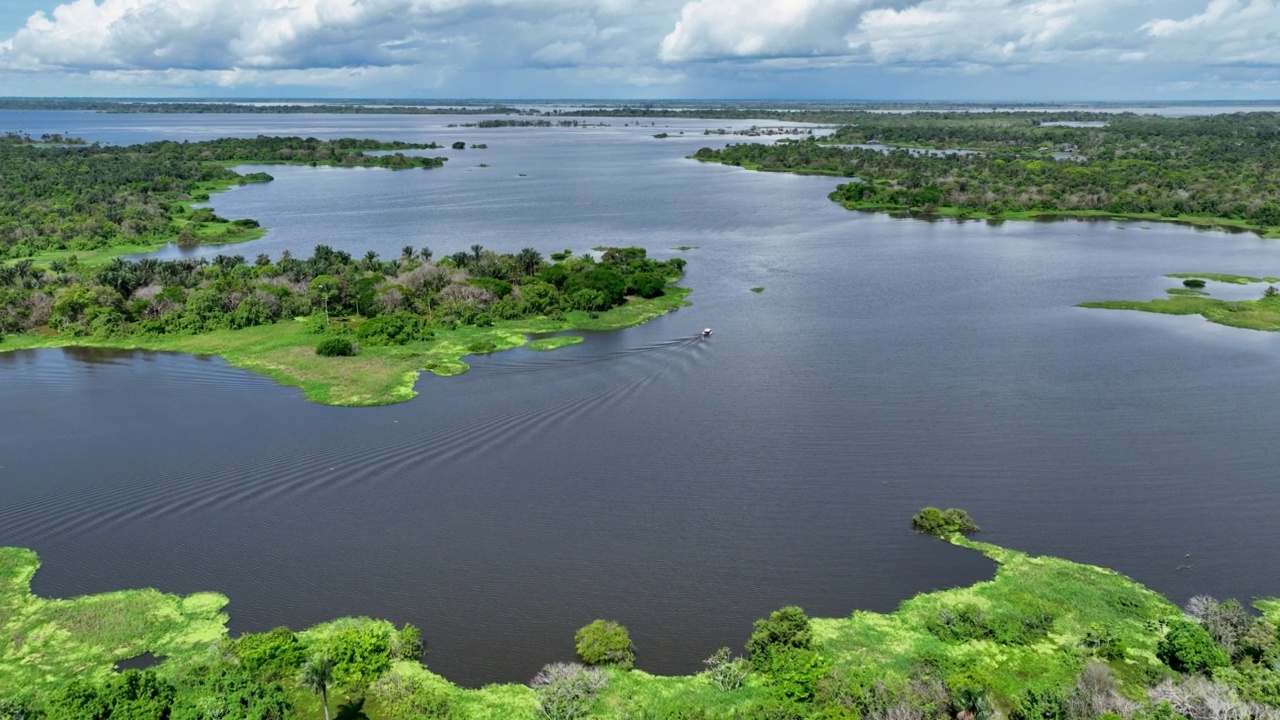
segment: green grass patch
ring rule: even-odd
[[[928,669],[949,683],[975,683],[991,690],[997,702],[1007,707],[1011,700],[1027,688],[1069,685],[1090,657],[1080,643],[1091,627],[1103,627],[1120,639],[1125,649],[1124,658],[1111,663],[1121,680],[1132,686],[1144,667],[1157,670],[1162,666],[1155,656],[1159,622],[1181,616],[1179,609],[1163,597],[1128,578],[1110,570],[1049,557],[1036,557],[955,536],[950,543],[982,552],[1000,565],[993,580],[967,587],[919,595],[907,601],[890,615],[859,611],[844,619],[816,619],[812,622],[821,653],[832,658],[837,668],[853,677],[868,675],[903,685],[916,670]]]
[[[1166,294],[1177,296],[1200,297],[1208,296],[1210,294],[1206,291],[1185,287],[1174,287],[1166,290]]]
[[[1179,294],[1169,298],[1146,301],[1109,301],[1080,303],[1079,307],[1105,309],[1131,310],[1170,315],[1199,315],[1211,322],[1231,327],[1264,331],[1280,331],[1280,296],[1263,298],[1250,301],[1229,301],[1197,296]]]
[[[689,246],[686,245],[682,246],[678,246],[671,249],[682,252],[691,250],[698,249],[699,246]]]
[[[553,336],[551,337],[539,338],[529,343],[529,349],[536,351],[549,351],[582,343],[586,339],[581,336]]]
[[[356,357],[321,357],[315,351],[319,337],[308,330],[306,322],[289,321],[239,330],[222,330],[191,336],[133,336],[121,338],[76,337],[44,334],[7,335],[0,342],[0,352],[68,346],[131,349],[220,356],[234,366],[266,375],[281,383],[301,389],[307,399],[324,404],[343,406],[372,406],[404,402],[416,396],[415,386],[420,372],[426,370],[440,376],[458,375],[470,369],[462,358],[472,354],[486,354],[523,346],[531,335],[576,331],[611,331],[638,325],[689,304],[685,299],[690,289],[668,284],[664,295],[652,299],[630,298],[622,305],[601,313],[568,312],[563,319],[540,318],[498,322],[490,327],[462,326],[456,329],[435,329],[434,339],[396,347],[363,347]]]
[[[765,289],[763,286],[758,286],[750,288],[751,292],[756,293],[763,293]]]
[[[162,593],[154,589],[121,591],[69,599],[48,599],[35,596],[30,592],[30,581],[41,564],[33,551],[17,548],[0,548],[0,688],[50,689],[73,678],[102,681],[112,673],[115,662],[148,653],[180,661],[203,654],[214,643],[226,636],[226,615],[221,612],[229,600],[220,594],[200,593],[184,597]]]
[[[1241,285],[1259,283],[1280,283],[1280,278],[1274,277],[1256,277],[1230,274],[1214,273],[1176,273],[1166,275],[1166,277],[1178,279],[1201,279],[1224,283]]]

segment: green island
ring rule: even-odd
[[[100,264],[122,255],[154,251],[172,242],[187,247],[241,242],[259,238],[265,231],[252,219],[227,220],[193,204],[208,201],[211,194],[239,185],[272,181],[267,173],[237,174],[229,166],[249,163],[401,169],[442,167],[446,158],[405,155],[402,151],[440,148],[436,143],[421,144],[349,138],[323,141],[312,138],[284,137],[229,138],[202,142],[158,142],[129,146],[67,144],[48,145],[14,133],[0,137],[0,265],[25,259],[44,264],[74,256],[83,264]],[[372,156],[365,151],[393,151]]]
[[[309,259],[260,255],[251,262],[240,255],[170,261],[116,259],[99,266],[55,259],[46,269],[27,259],[0,267],[0,352],[47,347],[83,346],[219,355],[233,365],[270,376],[284,384],[299,387],[309,400],[332,405],[363,406],[400,402],[412,398],[420,370],[446,376],[467,371],[463,356],[493,353],[526,345],[530,335],[621,329],[639,324],[685,305],[689,289],[671,285],[683,274],[684,259],[651,260],[643,248],[607,248],[600,256],[559,253],[548,263],[535,248],[502,255],[478,245],[435,261],[429,248],[404,247],[399,257],[385,261],[372,251],[359,258],[320,244]],[[581,342],[581,337],[557,335],[534,340],[533,349],[549,350]]]
[[[284,627],[232,637],[227,629],[226,597],[212,592],[177,597],[148,588],[66,599],[40,598],[29,590],[40,560],[26,548],[0,549],[0,717],[29,719],[276,720],[335,718],[377,720],[931,720],[1117,720],[1238,720],[1275,718],[1280,705],[1280,600],[1255,600],[1256,614],[1237,601],[1195,596],[1183,608],[1116,571],[1057,558],[1036,556],[969,539],[978,528],[963,510],[925,508],[912,519],[914,530],[988,557],[996,566],[994,577],[970,586],[919,594],[888,615],[861,610],[839,618],[809,618],[800,607],[784,607],[755,622],[740,653],[726,646],[710,654],[701,673],[660,677],[634,667],[644,659],[622,624],[597,618],[575,633],[576,662],[550,662],[527,683],[462,689],[423,665],[423,638],[420,628],[363,617],[342,618],[296,632]],[[151,668],[121,670],[116,663],[150,658]]]
[[[1177,273],[1165,276],[1183,280],[1184,287],[1165,290],[1171,297],[1142,301],[1117,300],[1085,302],[1077,305],[1084,308],[1130,310],[1171,315],[1198,315],[1211,322],[1231,327],[1264,331],[1280,331],[1280,290],[1273,283],[1280,283],[1280,277],[1257,277],[1217,273]],[[1210,297],[1210,293],[1204,290],[1205,280],[1238,285],[1269,283],[1255,300],[1223,300]]]
[[[978,113],[961,112],[851,113],[831,136],[765,144],[734,144],[721,149],[701,148],[692,158],[757,170],[851,177],[828,196],[848,209],[993,220],[1074,217],[1128,218],[1251,231],[1266,237],[1280,237],[1280,204],[1274,191],[1280,182],[1280,113],[1264,112],[1180,118],[1071,111],[1067,113],[1042,112]]]

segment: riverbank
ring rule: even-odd
[[[746,676],[729,682],[712,670],[687,676],[655,676],[640,670],[604,667],[574,718],[856,718],[879,707],[901,707],[922,718],[967,711],[984,718],[997,709],[1018,718],[1026,715],[1029,702],[1050,704],[1078,696],[1082,673],[1091,673],[1103,696],[1083,700],[1124,702],[1133,712],[1145,702],[1147,689],[1182,675],[1170,669],[1167,641],[1174,629],[1191,625],[1173,603],[1130,578],[1104,568],[1051,557],[1039,557],[954,535],[944,539],[959,548],[984,554],[997,565],[993,578],[971,586],[919,594],[888,615],[859,610],[844,618],[803,618],[803,627],[789,628],[767,657],[741,667]],[[473,690],[458,687],[419,664],[411,646],[418,635],[366,617],[337,620],[294,634],[284,630],[230,640],[222,610],[227,598],[210,592],[181,597],[146,589],[62,600],[38,598],[28,586],[40,562],[32,551],[0,547],[0,687],[30,689],[27,703],[41,703],[74,677],[90,685],[112,681],[114,663],[148,652],[167,658],[154,669],[156,677],[189,694],[207,691],[190,669],[231,661],[239,673],[254,673],[265,688],[280,682],[295,711],[285,717],[321,718],[320,700],[292,684],[292,675],[271,670],[273,663],[301,663],[305,653],[364,638],[364,656],[342,657],[330,683],[332,705],[359,699],[371,720],[422,716],[473,720],[534,718],[547,695],[523,684],[501,684]],[[1280,602],[1256,601],[1265,618],[1251,621],[1273,629],[1280,620]]]
[[[152,335],[114,338],[76,337],[53,334],[9,335],[0,340],[0,352],[59,347],[89,347],[168,352],[220,356],[231,365],[273,378],[282,384],[299,388],[308,400],[323,404],[351,407],[386,405],[407,401],[417,396],[415,386],[422,371],[445,377],[461,374],[470,369],[464,359],[468,355],[493,353],[525,346],[533,335],[548,333],[612,331],[636,326],[690,304],[686,299],[691,289],[668,284],[663,294],[651,299],[632,297],[622,305],[602,312],[569,311],[561,319],[535,318],[495,322],[489,327],[462,325],[453,329],[436,328],[433,339],[388,347],[364,346],[355,357],[321,357],[315,351],[319,337],[303,318],[236,330],[221,330],[193,335]],[[580,338],[561,336],[535,342],[534,350],[550,350],[579,342]]]

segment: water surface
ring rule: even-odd
[[[600,616],[630,627],[646,671],[691,672],[719,645],[742,646],[754,618],[790,602],[823,617],[865,608],[887,611],[917,591],[972,582],[992,572],[983,558],[909,533],[906,519],[926,503],[969,509],[992,542],[1116,568],[1181,602],[1194,593],[1247,598],[1279,592],[1277,459],[1271,421],[1280,388],[1280,338],[1181,318],[1075,309],[1080,300],[1156,297],[1179,282],[1160,275],[1182,271],[1278,274],[1280,247],[1270,241],[1167,225],[1105,222],[1003,223],[907,220],[843,210],[825,198],[837,179],[758,173],[682,159],[705,143],[701,122],[657,123],[687,132],[661,141],[648,125],[582,129],[451,129],[434,116],[172,116],[0,113],[0,128],[66,132],[114,142],[276,133],[486,142],[491,150],[451,151],[447,168],[409,172],[271,167],[276,182],[216,195],[212,206],[224,217],[255,217],[272,230],[261,241],[206,252],[307,254],[316,243],[395,256],[406,243],[448,254],[477,242],[501,251],[639,244],[666,258],[685,245],[692,306],[627,332],[592,334],[580,345],[545,354],[519,350],[473,360],[473,371],[457,378],[422,377],[414,402],[355,411],[306,403],[297,391],[207,357],[58,349],[0,356],[0,542],[32,547],[45,561],[33,587],[52,597],[151,585],[173,593],[215,589],[229,594],[232,629],[243,632],[361,613],[422,626],[432,668],[463,684],[528,680],[543,662],[571,657],[573,630]]]

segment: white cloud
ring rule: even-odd
[[[471,67],[567,67],[586,62],[601,63],[652,61],[652,43],[625,31],[634,28],[645,31],[651,39],[663,30],[676,6],[623,0],[69,0],[50,13],[36,12],[12,38],[0,42],[0,69],[85,72],[100,70],[139,71],[271,71],[328,68],[459,65]]]
[[[853,94],[864,77],[900,84],[910,77],[963,77],[984,73],[1077,73],[1085,86],[1095,74],[1144,75],[1142,89],[1182,82],[1219,82],[1263,89],[1280,77],[1280,0],[64,0],[51,13],[34,12],[24,26],[0,44],[0,82],[38,88],[41,77],[77,78],[66,87],[125,85],[140,88],[328,88],[356,93],[376,90],[399,96],[435,91],[484,94],[501,89],[527,96],[603,88],[697,89],[720,96],[760,84],[791,92],[788,78],[823,76]],[[53,0],[0,0],[4,2],[48,3]]]
[[[675,26],[660,42],[659,57],[669,63],[718,58],[747,58],[804,55],[820,55],[842,51],[841,35],[857,18],[861,0],[694,0],[685,5]]]

